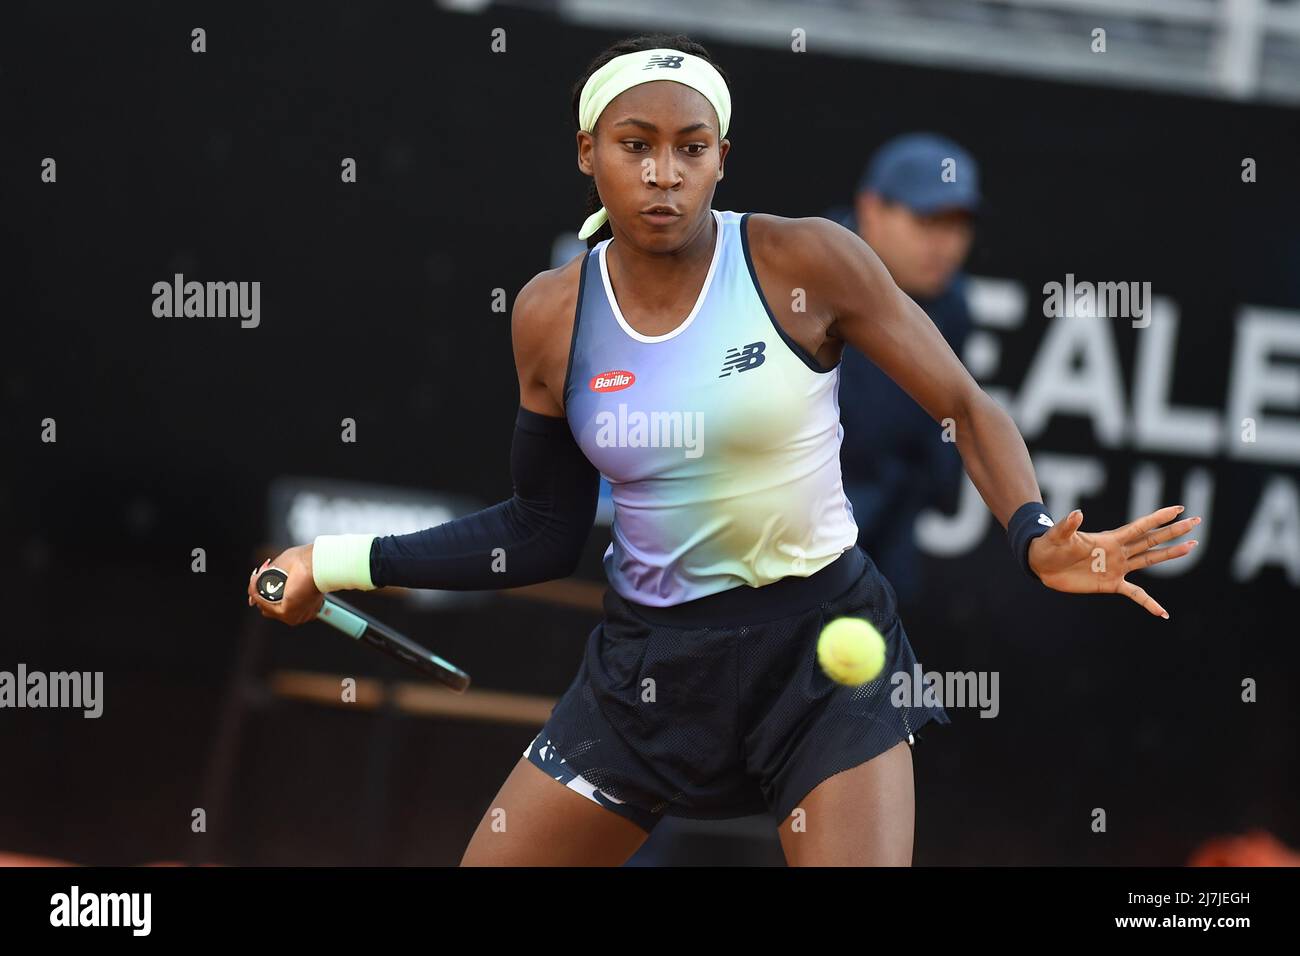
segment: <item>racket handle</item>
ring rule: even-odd
[[[275,566],[266,569],[259,574],[256,585],[256,590],[261,597],[269,602],[278,603],[283,597],[288,574]]]
[[[363,612],[337,598],[326,598],[315,617],[352,638],[367,644],[441,682],[453,690],[463,692],[470,685],[470,677],[466,672]],[[276,567],[270,567],[261,572],[257,579],[256,590],[268,602],[277,603],[282,600],[288,573]]]

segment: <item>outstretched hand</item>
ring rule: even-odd
[[[1056,590],[1071,593],[1120,593],[1130,598],[1158,617],[1169,618],[1168,612],[1142,588],[1126,579],[1127,573],[1187,555],[1198,543],[1193,540],[1162,548],[1156,546],[1185,534],[1202,521],[1200,517],[1185,518],[1172,524],[1165,525],[1184,511],[1183,506],[1168,506],[1111,531],[1089,533],[1078,530],[1084,517],[1078,508],[1050,530],[1031,541],[1028,554],[1030,567],[1045,585]]]

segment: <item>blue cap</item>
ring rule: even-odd
[[[890,200],[901,202],[922,216],[950,208],[976,212],[981,204],[978,165],[972,156],[952,140],[931,133],[914,133],[897,137],[889,141],[874,154],[859,181],[858,192],[873,191]]]

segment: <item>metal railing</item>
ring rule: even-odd
[[[506,0],[505,5],[547,9],[568,20],[605,27],[683,31],[699,37],[793,49],[802,37],[806,50],[1114,85],[1151,88],[1225,98],[1300,103],[1300,0],[705,0]],[[483,0],[441,0],[448,8],[482,7]]]

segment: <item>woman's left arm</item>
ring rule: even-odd
[[[897,286],[878,256],[856,233],[826,219],[809,218],[783,221],[783,248],[797,250],[789,269],[808,276],[808,302],[827,309],[832,318],[825,334],[861,351],[916,401],[937,422],[933,440],[943,440],[942,429],[950,426],[965,469],[987,506],[1004,527],[1021,505],[1042,500],[1027,448],[1012,418],[979,387],[925,312]],[[1081,532],[1082,512],[1078,509],[1029,543],[1029,567],[1048,588],[1074,593],[1123,593],[1159,617],[1169,617],[1164,608],[1124,576],[1131,571],[1185,555],[1196,545],[1194,540],[1163,548],[1154,547],[1184,534],[1201,521],[1191,517],[1161,528],[1184,509],[1171,505],[1109,532]]]

